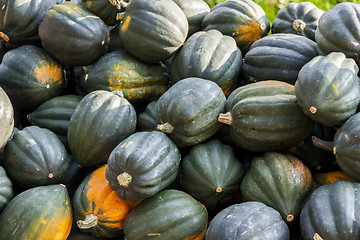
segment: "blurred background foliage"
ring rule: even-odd
[[[304,2],[306,1],[296,0],[254,0],[254,3],[255,2],[263,8],[266,14],[266,15],[270,22],[273,22],[279,9],[285,7],[288,3],[293,2]],[[344,2],[349,2],[360,3],[360,0],[342,1],[344,0],[311,0],[307,1],[313,3],[319,8],[325,11],[329,10],[334,6],[339,3]],[[209,5],[211,7],[220,2],[225,1],[223,0],[205,0]]]

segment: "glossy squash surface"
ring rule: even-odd
[[[5,91],[0,87],[0,149],[3,148],[11,136],[12,133],[14,128],[14,110],[11,101]]]

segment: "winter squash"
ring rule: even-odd
[[[284,240],[288,240],[290,236],[289,228],[282,218],[278,211],[260,202],[252,201],[254,202],[247,202],[232,205],[218,212],[212,220],[206,232],[205,240],[234,239],[241,239],[248,240],[253,239]]]
[[[0,214],[4,208],[7,204],[13,197],[14,195],[13,186],[12,182],[7,175],[4,168],[1,165],[0,168]]]
[[[141,240],[150,239],[163,240],[167,239],[178,240],[189,239],[198,240],[202,240],[205,234],[208,222],[208,212],[204,206],[189,195],[181,191],[172,189],[168,189],[162,191],[155,195],[143,201],[138,205],[126,216],[123,227],[124,235],[127,240]]]
[[[109,30],[104,22],[97,16],[89,11],[81,5],[67,1],[63,3],[55,5],[45,13],[42,21],[39,26],[38,31],[42,46],[53,56],[63,63],[78,66],[84,66],[92,64],[101,56],[107,52],[109,41]]]
[[[132,201],[141,201],[154,195],[168,186],[175,180],[178,174],[181,156],[177,147],[169,137],[164,133],[157,131],[149,132],[137,132],[131,135],[121,142],[111,153],[108,160],[108,166],[106,170],[106,178],[109,182],[110,187],[121,199]]]
[[[74,219],[79,229],[85,232],[89,232],[98,237],[107,237],[109,238],[123,236],[122,228],[123,222],[126,216],[138,203],[124,200],[119,198],[116,193],[109,188],[108,183],[105,177],[105,171],[107,167],[107,163],[92,172],[83,180],[77,189],[73,197]]]
[[[157,111],[156,113],[157,104],[157,100],[155,100],[150,102],[146,105],[146,106],[143,112],[139,113],[137,121],[137,131],[153,131],[157,129],[157,125],[159,124],[159,121],[157,117]]]
[[[68,143],[75,160],[80,166],[88,167],[93,166],[99,166],[106,163],[111,152],[119,143],[135,131],[136,121],[136,112],[133,106],[123,97],[122,93],[118,91],[113,92],[102,90],[95,90],[84,96],[75,109],[70,119],[68,130]]]
[[[123,11],[126,6],[126,2],[121,0],[82,0],[81,5],[83,6],[91,12],[98,16],[103,20],[105,24],[111,26],[115,25],[120,22],[118,18],[117,20],[117,15],[122,11]]]
[[[333,183],[333,182],[341,180],[345,180],[351,182],[355,182],[355,180],[351,178],[343,172],[341,171],[334,171],[332,172],[320,173],[313,175],[313,178],[315,182],[318,186],[320,186]]]
[[[14,240],[25,239],[41,239],[66,240],[70,232],[73,220],[72,209],[69,196],[65,186],[60,184],[55,185],[41,186],[29,189],[20,193],[9,202],[3,211],[0,216],[0,222],[1,226],[0,233],[0,239]]]
[[[14,127],[14,112],[12,104],[8,96],[4,90],[0,87],[0,149],[3,148],[9,139],[13,131]]]

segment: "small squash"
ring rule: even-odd
[[[13,198],[14,194],[13,186],[12,182],[8,176],[7,175],[4,168],[1,165],[0,168],[0,214],[10,200]]]
[[[147,104],[145,110],[138,115],[137,124],[137,131],[153,131],[157,129],[157,125],[159,124],[159,121],[157,117],[157,113],[156,111],[157,105],[157,101],[155,100],[156,101],[152,101]]]
[[[135,207],[138,203],[136,202],[132,202],[121,199],[116,195],[116,193],[109,188],[108,183],[105,177],[105,171],[107,167],[107,163],[88,175],[81,183],[77,189],[73,197],[74,219],[79,229],[85,232],[89,232],[98,237],[105,237],[109,238],[118,237],[123,235],[122,227],[124,219],[134,206]]]
[[[111,26],[115,25],[120,22],[118,18],[117,17],[120,12],[123,11],[127,4],[124,0],[82,0],[81,5],[83,6],[91,12],[98,16],[103,20],[105,24]]]

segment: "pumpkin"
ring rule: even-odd
[[[146,102],[154,100],[161,96],[168,88],[169,80],[169,75],[165,65],[158,63],[149,64],[141,61],[130,55],[123,49],[121,50],[113,51],[104,55],[95,63],[94,63],[85,76],[84,82],[91,90],[98,90],[100,89],[110,91],[114,91],[118,90],[122,91],[125,98],[131,102]]]
[[[356,113],[360,100],[360,81],[358,76],[359,68],[354,60],[346,57],[342,52],[333,52],[325,56],[317,56],[308,63],[303,66],[299,72],[297,80],[295,84],[295,93],[299,104],[305,114],[315,121],[327,126],[337,126],[341,125],[350,117]]]
[[[66,147],[68,147],[67,136],[67,132],[71,117],[77,105],[80,101],[82,97],[77,95],[62,95],[50,99],[46,101],[40,105],[33,111],[26,116],[28,121],[33,125],[48,129],[55,133]]]
[[[358,4],[351,2],[343,2],[338,4],[337,4],[332,8],[324,13],[319,19],[318,26],[315,32],[315,39],[319,49],[319,53],[322,55],[326,55],[332,52],[343,52],[348,58],[352,58],[357,61],[360,53],[359,39],[360,37],[360,7]]]
[[[291,2],[277,12],[275,20],[272,22],[271,31],[273,33],[288,33],[300,35],[304,36],[314,41],[315,41],[315,31],[318,25],[319,18],[321,17],[324,12],[311,2],[301,2],[297,3],[295,2]]]
[[[132,0],[127,6],[120,27],[120,39],[125,49],[133,56],[145,62],[154,63],[163,61],[171,57],[182,45],[187,37],[189,26],[185,13],[182,10],[174,1],[170,0],[146,1],[148,0]],[[151,29],[151,31],[144,31],[144,29]]]
[[[121,142],[111,153],[108,160],[108,166],[106,170],[106,178],[109,182],[110,187],[121,199],[132,201],[141,201],[154,195],[168,186],[176,179],[179,169],[181,156],[177,147],[169,137],[164,133],[157,131],[149,132],[137,132],[131,135]]]
[[[311,171],[298,159],[290,154],[283,154],[275,152],[267,152],[262,156],[253,158],[252,160],[250,169],[245,175],[241,183],[241,191],[244,201],[256,201],[261,202],[279,211],[283,219],[288,223],[292,223],[299,215],[303,206],[312,192],[313,188],[313,181]]]
[[[15,132],[13,137],[5,147],[3,163],[6,171],[11,178],[23,188],[29,188],[42,185],[48,185],[62,182],[70,165],[70,158],[64,146],[58,137],[54,133],[47,129],[36,126],[29,126]]]
[[[205,234],[208,222],[208,212],[204,206],[189,195],[181,191],[172,189],[168,189],[162,191],[155,195],[143,201],[138,205],[126,216],[123,227],[124,235],[127,240],[144,240],[148,239],[165,240],[171,239],[176,240],[190,239],[197,240],[202,240]]]
[[[156,100],[149,102],[146,106],[144,111],[143,111],[138,115],[137,124],[137,131],[153,131],[157,129],[157,125],[159,124],[159,121],[157,117],[157,111],[156,113],[157,105],[157,100]]]
[[[183,79],[171,86],[157,101],[157,116],[160,122],[157,129],[168,134],[173,141],[180,147],[189,147],[205,141],[211,137],[220,129],[221,125],[217,120],[217,116],[224,111],[226,100],[226,98],[222,90],[215,82],[195,77],[188,77],[190,78]]]
[[[118,13],[120,13],[123,8],[126,4],[125,1],[120,0],[82,0],[81,5],[87,9],[91,12],[98,16],[103,20],[105,24],[111,26],[115,25],[120,22],[117,18]]]
[[[317,235],[318,239],[334,240],[343,239],[347,239],[352,240],[359,239],[360,235],[360,222],[359,217],[360,201],[359,199],[360,183],[354,183],[342,180],[343,181],[337,181],[331,184],[324,185],[315,190],[301,211],[300,222],[301,234],[304,240],[308,240],[317,239],[313,237]]]
[[[68,143],[75,160],[80,166],[88,167],[93,166],[99,166],[106,163],[111,152],[119,143],[135,131],[136,121],[136,112],[134,108],[123,96],[121,92],[111,92],[103,90],[97,90],[85,95],[76,107],[70,119],[68,130]]]
[[[92,64],[101,56],[107,52],[109,41],[109,30],[104,22],[98,17],[82,6],[72,2],[67,1],[63,3],[55,5],[45,13],[43,20],[40,24],[38,30],[42,46],[53,56],[63,63],[78,66],[84,66]]]
[[[2,149],[10,138],[14,128],[14,110],[11,102],[8,96],[4,90],[0,87],[0,149]]]
[[[7,175],[4,168],[1,165],[0,167],[0,213],[11,199],[12,199],[14,195],[13,186],[12,182]]]
[[[270,23],[263,9],[256,3],[250,0],[228,0],[216,4],[203,19],[202,24],[202,28],[205,32],[211,29],[216,29],[225,35],[232,36],[235,40],[242,53],[245,54],[253,43],[268,34],[270,29]]]
[[[242,54],[235,41],[232,37],[224,35],[216,29],[206,31],[198,31],[188,38],[183,47],[175,54],[170,66],[170,72],[171,85],[183,79],[190,77],[197,77],[213,81],[221,87],[225,95],[227,96],[237,87],[242,63]]]
[[[66,81],[64,76],[63,69],[59,62],[48,54],[44,49],[31,45],[25,45],[9,51],[5,54],[3,60],[0,65],[0,85],[6,92],[15,108],[28,109],[34,108],[46,101],[61,94],[65,89],[66,85]]]
[[[231,205],[217,213],[210,223],[206,233],[205,240],[234,239],[239,239],[248,240],[252,239],[285,240],[290,239],[290,234],[288,226],[283,220],[278,211],[260,202],[253,201],[255,202],[243,202],[245,203]]]
[[[215,209],[227,207],[233,201],[235,196],[239,191],[241,181],[244,175],[244,170],[240,161],[235,155],[233,149],[230,145],[222,144],[218,139],[213,139],[205,143],[202,143],[192,147],[189,152],[184,157],[181,162],[181,185],[183,190],[205,205],[207,209]]]
[[[73,219],[72,214],[72,210],[69,196],[65,186],[56,184],[56,185],[41,186],[32,188],[22,192],[12,199],[7,205],[0,216],[0,222],[1,226],[0,233],[0,239],[14,240],[25,239],[41,239],[66,240],[70,232]]]
[[[299,35],[287,33],[279,33],[277,34],[272,34],[264,37],[255,42],[251,47],[249,51],[245,54],[241,72],[242,77],[248,82],[254,82],[268,80],[274,80],[283,81],[292,84],[296,82],[300,69],[311,60],[318,55],[316,42],[306,37]]]
[[[105,171],[107,167],[107,163],[88,175],[81,183],[77,189],[73,197],[74,219],[79,229],[85,232],[89,232],[98,237],[107,237],[109,238],[123,236],[122,227],[124,219],[126,216],[137,203],[120,199],[116,194],[116,193],[109,188],[108,183],[105,177]]]
[[[294,146],[309,136],[314,126],[313,121],[304,114],[297,102],[294,90],[294,86],[280,81],[273,81],[269,80],[249,84],[235,89],[229,96],[227,100],[226,107],[227,113],[223,113],[219,115],[218,120],[223,123],[230,125],[230,136],[235,144],[246,150],[257,152],[274,151],[286,150]]]
[[[0,38],[1,42],[5,44],[7,48],[12,49],[18,47],[22,45],[34,45],[41,46],[40,40],[38,34],[38,27],[46,11],[54,5],[59,4],[66,0],[49,0],[45,1],[41,0],[16,1],[12,0],[1,0],[0,4],[2,7],[0,10]],[[20,22],[19,16],[21,16],[21,20]]]

